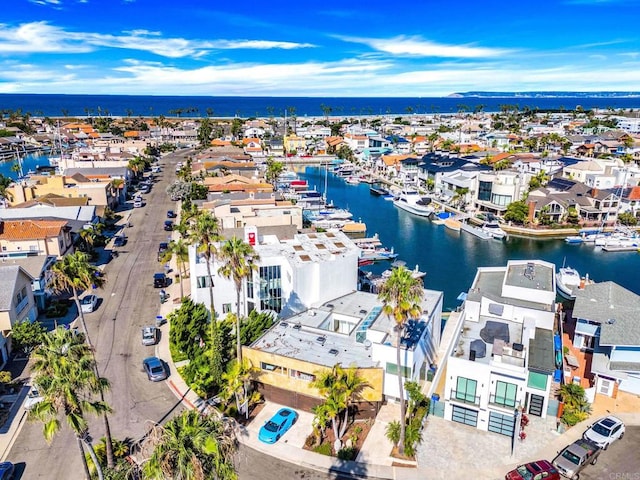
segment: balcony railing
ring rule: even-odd
[[[460,402],[473,405],[480,405],[480,396],[464,392],[460,392],[452,389],[451,391],[451,395],[450,399]]]
[[[16,307],[16,314],[18,314],[18,315],[28,306],[29,302],[29,297],[24,297],[18,304]]]
[[[515,407],[517,403],[515,398],[509,398],[502,396],[494,394],[490,394],[489,403],[495,405],[503,407],[511,408]]]

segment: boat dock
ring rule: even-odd
[[[609,252],[625,252],[640,251],[639,247],[634,245],[624,246],[607,246],[605,245],[601,247],[602,251]]]

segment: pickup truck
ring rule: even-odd
[[[564,448],[552,462],[562,476],[566,477],[573,480],[577,480],[580,476],[580,472],[589,464],[595,465],[601,450],[596,444],[588,440],[580,439]]]

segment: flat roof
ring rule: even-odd
[[[478,322],[468,320],[464,322],[457,346],[452,352],[452,356],[460,358],[470,359],[470,350],[476,351],[474,362],[490,364],[493,354],[507,356],[508,353],[514,353],[514,359],[521,359],[524,351],[511,352],[511,345],[522,343],[523,324],[505,319],[498,319],[491,317],[481,316]],[[519,360],[513,364],[518,365],[523,362]],[[480,353],[484,348],[484,356]]]
[[[357,291],[337,298],[280,321],[252,344],[250,348],[324,366],[331,367],[337,363],[347,366],[354,364],[361,368],[379,367],[378,362],[371,359],[371,343],[365,340],[367,329],[386,334],[380,343],[387,343],[389,335],[393,335],[394,320],[382,313],[382,304],[376,294]],[[413,349],[423,333],[428,323],[423,320],[410,322],[402,341],[403,348]],[[426,290],[422,306],[424,311],[433,312],[441,299],[442,292]]]

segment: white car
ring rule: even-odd
[[[97,307],[98,299],[96,295],[91,294],[87,295],[80,300],[81,307],[82,313],[92,313],[95,309]]]
[[[26,410],[30,410],[36,404],[42,401],[43,397],[39,393],[36,387],[34,385],[29,392],[23,404],[23,405]]]
[[[620,419],[614,416],[608,416],[599,420],[588,428],[583,434],[583,438],[591,441],[602,449],[606,450],[610,444],[619,439],[623,438],[625,431],[625,425]]]

